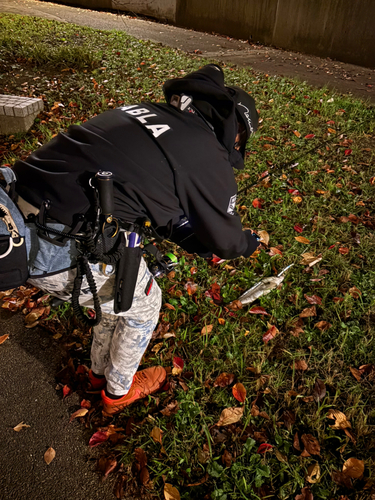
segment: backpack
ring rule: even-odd
[[[23,216],[13,201],[16,178],[15,174],[12,169],[5,167],[0,167],[0,173],[5,182],[0,183],[0,291],[11,289],[25,284],[29,276],[27,257],[26,238],[26,230]]]

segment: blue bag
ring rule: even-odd
[[[5,182],[0,188],[0,291],[11,289],[25,284],[29,276],[28,268],[27,255],[26,240],[25,236],[26,230],[23,216],[12,200],[16,178],[14,173],[9,167],[0,167],[0,173]]]

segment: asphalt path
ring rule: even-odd
[[[38,328],[25,329],[22,315],[0,309],[1,335],[9,334],[9,338],[0,346],[0,406],[1,410],[0,427],[0,500],[113,500],[113,478],[108,478],[107,482],[102,483],[96,469],[99,448],[89,449],[88,444],[91,433],[86,431],[78,421],[69,422],[70,415],[79,408],[78,396],[74,394],[62,400],[62,391],[56,391],[55,375],[61,367],[62,354],[58,342],[53,340],[51,335]],[[57,452],[54,459],[48,466],[44,461],[44,454],[50,446]],[[31,426],[18,432],[12,429],[21,422]]]
[[[152,41],[221,62],[243,66],[249,66],[258,71],[273,75],[297,78],[314,86],[321,87],[325,86],[336,89],[342,93],[351,94],[364,100],[375,102],[375,70],[322,58],[260,45],[251,44],[247,41],[181,28],[115,12],[96,11],[35,0],[0,0],[0,12],[7,12],[40,17],[102,29],[113,29],[122,30],[135,37]]]

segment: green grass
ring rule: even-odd
[[[125,467],[133,462],[135,447],[146,450],[154,497],[163,498],[163,480],[177,487],[183,499],[293,498],[309,485],[316,499],[346,498],[367,499],[374,493],[375,449],[375,373],[356,381],[349,369],[374,363],[375,278],[374,185],[369,181],[374,175],[375,120],[373,108],[360,100],[284,78],[266,76],[247,69],[224,66],[226,83],[240,85],[254,96],[263,123],[249,144],[245,172],[238,172],[239,189],[256,181],[261,173],[298,157],[298,166],[280,168],[266,185],[259,185],[242,194],[238,207],[244,226],[270,233],[270,247],[279,247],[283,256],[271,256],[264,250],[254,259],[239,259],[213,267],[174,248],[181,261],[172,283],[167,277],[160,281],[165,301],[176,307],[174,311],[164,307],[162,320],[177,336],[151,343],[163,343],[157,354],[148,349],[143,366],[159,363],[171,368],[174,355],[184,358],[187,392],[173,376],[170,391],[131,407],[115,420],[122,426],[132,416],[137,424],[136,431],[113,451]],[[23,158],[59,131],[117,105],[145,100],[162,100],[162,82],[199,68],[205,61],[194,56],[129,37],[123,32],[94,30],[51,21],[0,14],[0,92],[43,97],[46,107],[29,133],[0,139],[2,161],[11,165],[18,158]],[[204,294],[215,281],[220,285],[225,305],[236,298],[262,276],[269,276],[294,262],[281,288],[257,301],[271,316],[251,315],[248,307],[234,312],[212,303]],[[214,427],[223,409],[242,405],[234,399],[230,388],[213,387],[212,381],[222,372],[231,372],[248,390],[242,421],[223,428]],[[352,456],[365,462],[364,478],[356,479],[352,490],[333,482],[331,471],[341,471],[345,461]],[[312,434],[321,444],[321,455],[305,458],[292,446],[295,434]],[[291,334],[291,325],[303,309],[310,306],[304,295],[321,297],[322,303],[316,306],[318,316],[304,319],[303,333],[296,337]],[[332,429],[327,415],[329,408],[344,412],[352,425],[353,441],[341,430]],[[317,378],[325,383],[327,396],[318,403],[310,398]],[[321,254],[322,260],[310,269],[300,264],[302,252]],[[311,485],[305,479],[309,465],[320,464],[320,480]],[[163,429],[164,454],[149,435],[155,425]],[[165,418],[159,410],[176,399],[181,407],[176,414]],[[271,323],[281,332],[266,345],[261,339]],[[183,285],[192,278],[200,287],[192,298]],[[309,245],[296,242],[294,225],[300,225]],[[291,369],[294,360],[306,360],[309,369],[302,372]],[[262,440],[273,445],[272,451],[262,455],[256,452]],[[231,467],[225,467],[221,458],[225,449],[235,458]],[[260,410],[267,413],[269,419],[251,414],[252,404],[256,399]],[[333,325],[322,333],[314,324],[323,320]],[[306,151],[330,137],[334,139],[306,156]],[[285,425],[285,411],[295,414],[295,423]],[[294,204],[291,189],[298,189],[303,201]],[[263,210],[252,208],[254,198],[264,199]],[[360,218],[359,224],[339,220],[352,214]],[[200,333],[204,325],[214,325],[211,333],[203,337]],[[347,291],[355,286],[362,292],[357,299]],[[176,324],[184,312],[188,316],[185,324]],[[207,475],[207,480],[201,485],[188,487]],[[259,375],[246,369],[257,366]],[[341,254],[339,248],[348,248],[350,252]],[[190,268],[197,267],[197,274],[191,275]]]

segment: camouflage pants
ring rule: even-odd
[[[103,314],[102,322],[93,329],[93,339],[91,351],[91,368],[97,375],[105,375],[107,382],[107,391],[115,395],[122,395],[128,392],[143,355],[146,350],[158,320],[161,303],[161,290],[154,279],[149,295],[146,295],[146,287],[149,282],[151,274],[142,258],[138,276],[132,306],[127,312],[115,314],[113,302],[115,279],[114,275],[108,277],[99,272],[99,264],[90,264],[97,287]],[[49,277],[39,277],[34,275],[29,279],[29,283],[52,295],[67,301],[71,299],[76,269],[62,272]],[[87,307],[93,307],[92,296],[85,278],[83,281],[80,299],[80,305]]]

